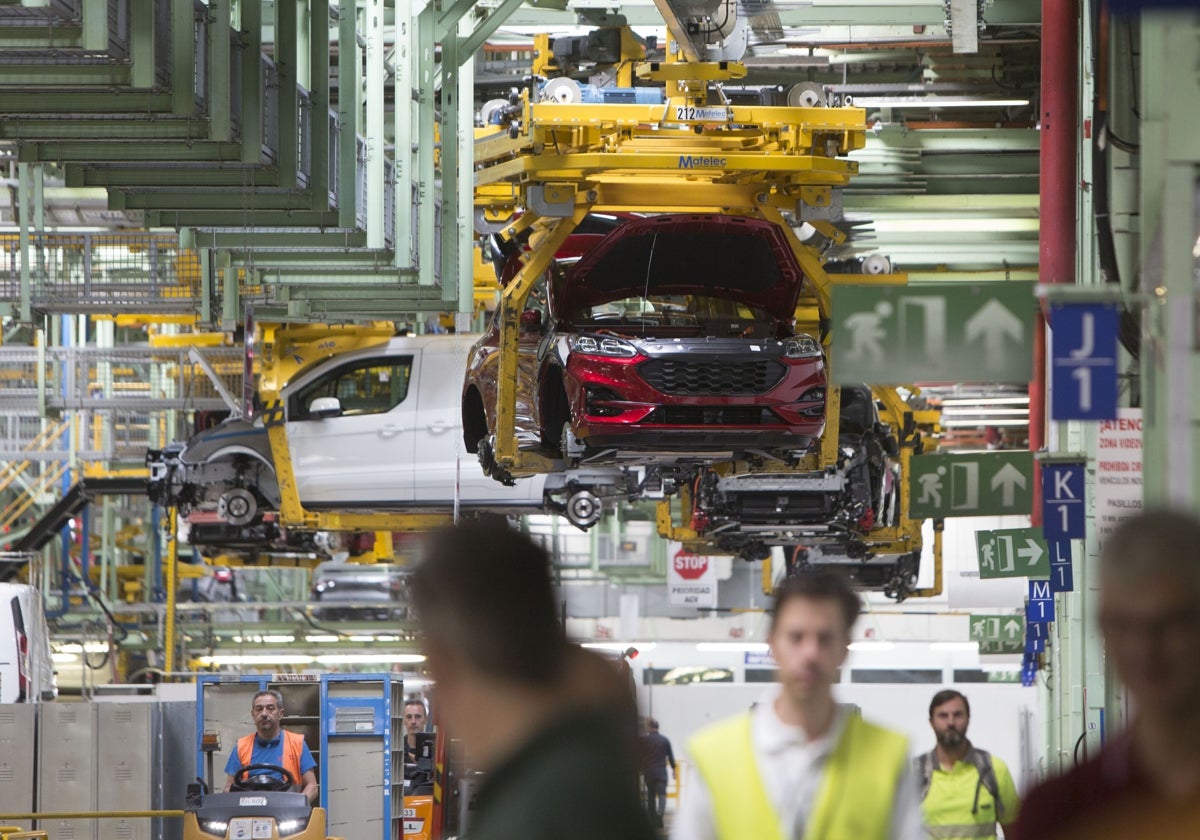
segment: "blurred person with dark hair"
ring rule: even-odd
[[[944,840],[996,840],[996,823],[1011,825],[1018,814],[1019,801],[1014,783],[1006,765],[1001,759],[973,745],[966,735],[970,720],[970,705],[965,695],[953,689],[944,689],[934,694],[929,707],[929,721],[936,738],[935,749],[914,758],[913,770],[919,787],[925,824],[932,836]]]
[[[471,840],[568,840],[639,840],[654,837],[639,800],[635,754],[636,714],[631,688],[618,677],[616,665],[566,642],[557,619],[548,558],[542,549],[500,520],[488,519],[434,532],[424,545],[423,559],[410,577],[411,592],[423,633],[428,668],[435,683],[439,719],[449,733],[465,742],[471,766],[486,771],[467,830]]]
[[[1133,707],[1130,723],[1121,733],[1109,737],[1099,753],[1062,775],[1044,782],[1028,794],[1010,837],[1014,840],[1136,838],[1171,840],[1200,837],[1200,552],[1200,520],[1191,512],[1156,510],[1126,520],[1104,541],[1099,558],[1099,624],[1108,658]]]
[[[923,837],[915,786],[910,773],[907,738],[870,723],[836,703],[831,689],[847,656],[851,630],[862,608],[858,597],[842,577],[822,571],[787,577],[776,590],[768,640],[781,682],[748,712],[704,728],[687,745],[693,764],[684,785],[670,835],[675,840],[791,840],[797,838],[832,840],[912,840]]]
[[[647,807],[651,818],[657,827],[663,828],[668,778],[667,767],[669,763],[672,773],[676,773],[676,765],[670,740],[660,733],[658,720],[650,717],[647,721],[647,731],[642,738],[642,773],[647,795]]]

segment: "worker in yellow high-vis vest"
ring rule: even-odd
[[[923,837],[916,787],[910,771],[906,737],[870,723],[836,703],[831,689],[848,654],[851,629],[861,609],[860,600],[841,576],[818,571],[786,578],[776,590],[768,642],[778,669],[779,683],[748,712],[703,728],[688,744],[691,764],[671,830],[672,840],[912,840]]]
[[[930,705],[930,723],[936,738],[936,748],[914,759],[914,772],[920,792],[924,819],[929,837],[939,840],[995,840],[997,823],[1006,826],[1012,825],[1018,814],[1019,799],[1012,777],[1005,763],[998,757],[973,745],[966,735],[970,720],[970,705],[965,695],[953,689],[945,689],[935,694]]]

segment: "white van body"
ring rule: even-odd
[[[57,693],[48,629],[39,592],[33,586],[11,583],[0,583],[0,703],[31,702],[53,699]]]

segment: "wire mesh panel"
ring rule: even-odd
[[[97,312],[125,313],[134,312],[193,312],[199,309],[200,276],[199,262],[194,250],[179,248],[177,236],[142,233],[34,234],[30,248],[31,304],[34,309],[48,313]],[[13,237],[4,239],[3,269],[0,273],[0,300],[17,301],[20,297],[20,245]]]

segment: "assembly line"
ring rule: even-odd
[[[519,838],[619,840],[1185,838],[1200,832],[1200,758],[1191,725],[1200,624],[1196,317],[1200,235],[1196,9],[1176,0],[781,5],[773,0],[205,1],[25,0],[0,6],[0,240],[8,256],[0,287],[0,840],[427,840]]]

